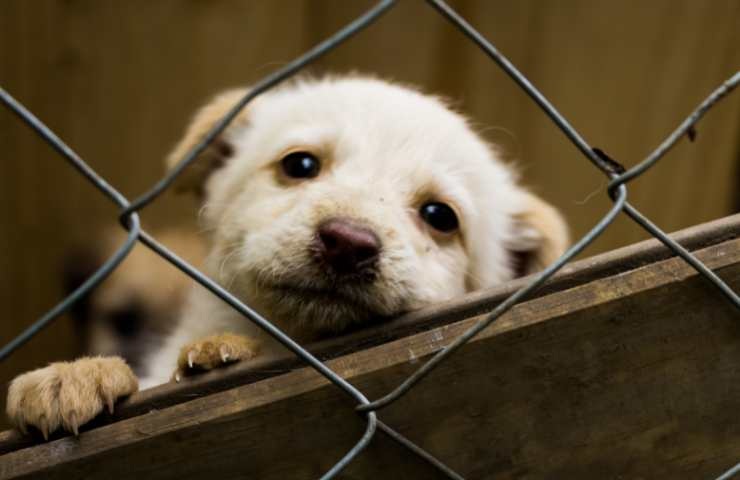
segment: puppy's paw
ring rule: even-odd
[[[47,440],[49,435],[60,427],[77,435],[79,427],[92,419],[102,411],[105,405],[112,414],[116,399],[138,391],[138,381],[129,366],[119,357],[81,358],[73,362],[58,362],[16,377],[9,386],[6,410],[11,423],[25,434],[28,426],[36,427]]]
[[[224,333],[206,337],[198,341],[190,343],[182,348],[178,360],[178,368],[173,377],[177,381],[187,373],[201,371],[210,370],[232,362],[251,359],[258,354],[258,344],[253,340],[244,336],[228,333]]]

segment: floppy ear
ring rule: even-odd
[[[247,120],[246,110],[242,110],[225,131],[221,134],[199,155],[197,159],[182,172],[175,182],[175,189],[179,192],[193,192],[202,197],[204,191],[204,186],[211,173],[224,165],[234,153],[234,147],[230,139],[230,132],[245,125]],[[198,111],[187,128],[184,136],[168,156],[166,162],[168,169],[172,168],[184,159],[191,149],[195,147],[206,135],[210,130],[246,93],[248,89],[237,89],[225,92],[217,96],[209,103]]]
[[[513,233],[507,247],[511,256],[511,263],[516,277],[527,275],[542,270],[563,254],[569,245],[569,237],[567,225],[561,214],[552,206],[533,194],[522,190],[522,208],[514,214]]]

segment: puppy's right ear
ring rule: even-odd
[[[511,261],[516,277],[527,275],[542,270],[552,263],[566,251],[569,243],[569,235],[567,225],[564,218],[553,206],[526,190],[521,190],[521,209],[514,216],[514,223],[513,234],[508,246],[511,256]]]
[[[177,177],[175,184],[175,190],[179,192],[191,192],[203,197],[205,184],[211,174],[216,170],[223,166],[234,153],[234,146],[230,138],[230,133],[247,124],[247,111],[243,109],[224,131]],[[216,123],[228,113],[246,93],[247,89],[229,90],[219,95],[197,112],[187,129],[185,134],[168,156],[166,162],[168,169],[172,168],[182,161],[185,157],[206,135]]]

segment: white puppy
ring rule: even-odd
[[[342,77],[294,82],[259,96],[180,179],[180,188],[198,192],[203,198],[202,218],[210,235],[210,251],[205,272],[301,343],[374,319],[388,317],[499,283],[541,268],[563,252],[567,242],[566,224],[554,209],[519,186],[515,174],[497,156],[496,151],[475,134],[464,118],[437,99],[411,89],[368,78]],[[56,364],[18,377],[9,388],[8,414],[21,429],[29,423],[47,432],[61,426],[71,431],[94,416],[107,401],[135,390],[135,382],[118,360],[83,359],[71,364]],[[148,387],[194,370],[210,369],[227,362],[278,353],[281,348],[246,319],[203,289],[193,290],[179,327],[148,363],[149,375],[141,383]],[[170,158],[171,165],[180,160],[246,91],[225,92],[201,110]],[[102,374],[89,376],[91,371],[114,370],[120,382],[101,388]],[[79,394],[80,381],[96,387],[88,398]],[[73,384],[77,390],[74,402],[67,399]]]

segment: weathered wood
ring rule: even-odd
[[[469,478],[711,478],[740,458],[740,315],[681,259],[671,258],[619,273],[596,277],[572,288],[549,293],[519,305],[450,358],[406,396],[381,412],[381,418]],[[197,477],[218,472],[219,478],[312,478],[330,466],[360,437],[364,425],[346,396],[310,369],[302,368],[275,377],[215,393],[86,431],[79,438],[67,437],[0,456],[0,478],[19,478],[42,475],[46,478],[146,478]],[[329,365],[373,399],[390,390],[417,368],[419,363],[481,318],[472,317],[329,360]],[[380,434],[368,450],[351,464],[344,478],[434,478],[436,471]],[[736,238],[697,251],[697,256],[737,289],[740,285],[740,239]],[[145,391],[128,405],[132,413],[156,398]],[[214,374],[210,377],[236,375],[238,368]],[[191,386],[167,387],[172,395]],[[736,222],[726,234],[737,237]]]

